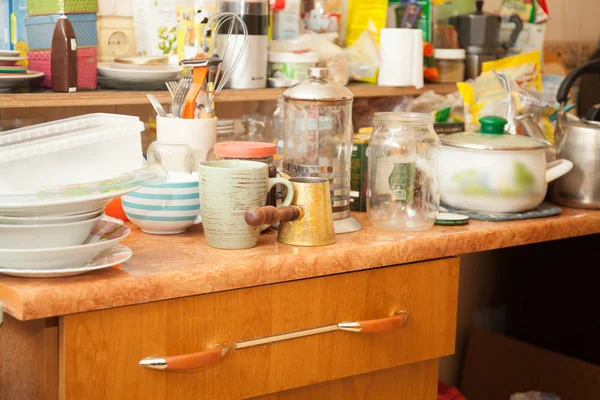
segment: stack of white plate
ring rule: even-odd
[[[148,184],[163,183],[166,172],[144,163],[141,151],[141,127],[136,124],[136,118],[106,114],[92,114],[0,133],[0,274],[33,277],[51,277],[73,275],[121,263],[132,257],[131,249],[118,243],[131,232],[121,221],[104,215],[104,208],[114,199]]]

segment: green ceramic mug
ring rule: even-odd
[[[282,184],[286,186],[287,194],[281,206],[290,206],[295,191],[289,180],[282,178],[269,178],[267,163],[239,160],[200,161],[199,168],[199,182],[201,215],[204,231],[208,244],[212,247],[224,249],[245,249],[253,247],[257,244],[260,232],[267,227],[253,227],[246,224],[244,215],[249,206],[265,206],[268,192],[277,184]]]

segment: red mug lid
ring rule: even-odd
[[[276,153],[276,145],[272,143],[243,141],[231,141],[229,142],[219,142],[214,145],[214,154],[223,157],[256,158],[272,156]]]

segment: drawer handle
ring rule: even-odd
[[[408,313],[404,311],[396,312],[394,316],[386,318],[353,322],[343,322],[337,325],[340,330],[352,332],[373,333],[389,331],[400,327],[404,325],[408,318]]]
[[[139,363],[140,366],[151,369],[162,370],[182,370],[198,368],[210,365],[220,361],[227,355],[230,349],[229,345],[217,345],[207,351],[181,355],[162,357],[149,357],[142,359]]]
[[[297,331],[257,338],[239,341],[235,343],[235,350],[272,343],[335,331],[339,330],[357,333],[372,333],[388,331],[398,328],[404,325],[409,317],[407,311],[398,311],[392,317],[370,320],[346,322]]]

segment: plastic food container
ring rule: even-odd
[[[274,163],[274,156],[276,153],[276,145],[272,143],[260,142],[238,141],[232,141],[228,142],[220,142],[215,144],[214,149],[214,154],[217,160],[233,159],[263,162],[268,165],[269,177],[273,178],[277,176],[277,172]],[[266,205],[276,206],[276,186],[269,192]]]
[[[438,83],[448,83],[461,82],[465,80],[465,60],[466,54],[464,49],[434,49],[434,56],[439,75]]]
[[[269,86],[274,87],[288,87],[308,78],[308,69],[316,66],[319,60],[319,56],[317,52],[270,52],[268,58],[268,78]]]
[[[60,186],[107,180],[143,167],[144,162],[141,141],[141,134],[144,129],[144,123],[137,117],[114,114],[94,113],[16,129],[0,135],[0,193],[10,193],[31,191],[50,186]]]

